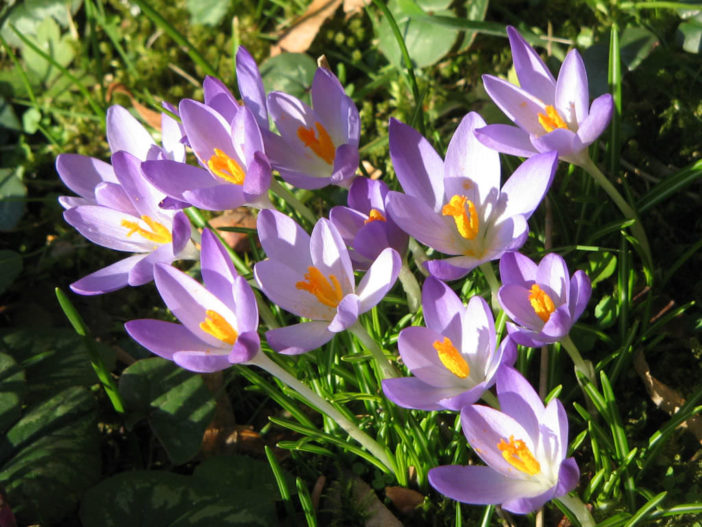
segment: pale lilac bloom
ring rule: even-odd
[[[348,193],[348,207],[340,206],[333,207],[328,214],[331,222],[337,229],[349,248],[349,253],[355,269],[366,270],[385,247],[393,247],[401,256],[406,252],[408,244],[408,235],[399,228],[385,210],[385,199],[388,192],[388,187],[384,182],[363,177],[356,177],[352,183]]]
[[[477,130],[476,135],[484,144],[501,152],[524,157],[528,157],[540,152],[557,151],[561,159],[581,165],[588,158],[587,147],[601,135],[610,122],[613,110],[613,99],[611,94],[600,95],[589,107],[589,98],[587,74],[583,61],[577,50],[572,50],[567,54],[556,80],[538,54],[512,26],[507,28],[516,73],[520,86],[516,86],[495,76],[483,75],[485,89],[495,103],[517,126],[494,124]]]
[[[497,394],[501,411],[481,405],[466,406],[461,413],[462,428],[469,444],[487,466],[469,466],[453,465],[437,467],[429,471],[429,482],[436,490],[452,499],[469,504],[501,504],[504,509],[516,514],[526,514],[538,509],[550,500],[565,495],[575,487],[579,478],[579,470],[574,458],[566,458],[568,443],[568,423],[565,410],[558,399],[552,399],[545,408],[536,392],[522,375],[511,367],[503,367],[497,375]]]
[[[204,230],[202,236],[201,269],[204,286],[186,274],[168,265],[157,264],[154,274],[156,287],[169,310],[174,314],[181,324],[152,319],[129,320],[124,326],[133,339],[153,353],[174,362],[184,368],[195,372],[211,372],[224,369],[235,363],[255,363],[260,349],[260,340],[257,333],[258,313],[255,297],[250,286],[236,271],[224,247],[209,230]]]
[[[328,69],[318,68],[314,77],[311,88],[312,108],[293,96],[280,92],[272,92],[268,97],[268,110],[280,134],[264,133],[266,152],[273,166],[287,182],[299,188],[316,189],[332,184],[348,187],[358,167],[359,161],[360,117],[357,109],[351,98],[346,95],[338,79]]]
[[[403,362],[415,377],[385,379],[382,383],[384,393],[391,400],[402,407],[429,411],[446,409],[458,411],[465,406],[476,402],[494,383],[497,372],[503,364],[513,364],[516,359],[516,346],[507,338],[498,347],[492,312],[485,300],[479,296],[473,296],[466,307],[452,290],[437,278],[429,277],[423,285],[422,302],[426,327],[414,326],[403,329],[399,334],[398,349]]]
[[[559,255],[552,253],[547,254],[538,265],[527,257],[519,253],[506,253],[500,261],[500,277],[503,284],[498,293],[498,298],[503,309],[516,324],[508,323],[508,331],[517,344],[536,347],[560,341],[567,336],[572,326],[585,309],[591,294],[591,287],[589,278],[583,271],[577,270],[571,278],[565,260]]]
[[[541,201],[553,178],[557,164],[556,152],[537,155],[522,163],[500,189],[500,154],[478,142],[473,131],[486,124],[477,113],[472,112],[464,117],[450,142],[444,162],[425,138],[411,127],[391,118],[389,130],[390,153],[397,177],[406,194],[390,191],[387,198],[387,208],[394,221],[406,232],[421,242],[451,257],[443,260],[431,260],[424,264],[431,274],[442,280],[454,280],[460,278],[479,265],[500,258],[505,252],[517,250],[526,242],[528,231],[527,221]]]
[[[271,206],[267,196],[271,181],[271,167],[265,154],[260,130],[254,115],[245,107],[234,104],[231,108],[231,119],[227,120],[215,107],[186,98],[179,104],[179,112],[188,142],[203,168],[168,160],[147,161],[141,166],[149,181],[173,200],[183,205],[190,204],[202,209],[218,211],[233,209],[243,205],[264,208]],[[171,200],[169,207],[176,204]],[[220,109],[226,106],[223,102]]]
[[[115,104],[108,109],[106,117],[106,136],[112,155],[123,150],[143,161],[150,159],[170,159],[181,161],[185,159],[184,147],[180,142],[181,136],[177,122],[166,114],[162,114],[162,147],[158,146],[143,125],[124,108]],[[98,159],[78,154],[62,153],[56,158],[56,169],[61,179],[68,188],[75,192],[78,196],[59,196],[59,203],[66,209],[80,205],[100,204],[100,196],[121,194],[123,200],[127,199],[120,188],[120,184],[111,165]]]
[[[375,306],[393,286],[401,267],[401,260],[395,249],[387,248],[382,251],[356,287],[350,258],[343,240],[334,226],[327,219],[320,219],[309,236],[294,220],[276,210],[262,210],[259,215],[257,225],[260,242],[269,258],[256,264],[253,270],[256,280],[262,290],[271,301],[286,310],[311,321],[268,331],[265,336],[272,348],[280,353],[299,354],[318,348],[330,340],[335,334],[353,326],[360,315]]]
[[[237,82],[241,98],[244,104],[254,115],[262,131],[269,129],[269,123],[266,96],[261,75],[256,62],[246,48],[240,46],[237,51],[236,60],[236,66]]]
[[[71,289],[77,293],[87,295],[101,294],[125,287],[143,285],[153,279],[153,266],[159,262],[168,263],[176,259],[193,259],[198,252],[190,239],[191,229],[188,219],[182,212],[163,210],[157,205],[165,197],[145,179],[140,168],[141,160],[125,151],[120,151],[112,155],[116,183],[104,182],[97,185],[95,192],[96,202],[74,206],[64,212],[64,219],[90,241],[113,250],[137,253],[89,275],[70,285]]]

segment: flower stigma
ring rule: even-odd
[[[540,465],[523,441],[519,439],[515,440],[511,434],[508,444],[503,437],[497,447],[502,453],[503,458],[511,465],[522,472],[532,476],[540,472]]]
[[[230,183],[238,185],[243,185],[245,178],[245,173],[241,166],[233,159],[223,152],[222,150],[215,148],[214,153],[210,158],[207,163],[208,168],[217,176]]]
[[[454,220],[459,233],[465,239],[472,240],[477,237],[479,230],[479,223],[477,211],[473,202],[462,195],[454,195],[447,204],[442,207],[442,216],[451,216]]]
[[[374,208],[372,208],[369,213],[369,217],[365,220],[364,221],[364,225],[374,221],[384,221],[385,223],[386,219],[385,216],[378,210]]]
[[[298,138],[320,158],[330,165],[334,162],[336,150],[334,145],[327,131],[321,123],[315,121],[316,134],[312,127],[306,128],[302,126],[298,127],[297,132]]]
[[[444,337],[444,341],[435,341],[433,344],[434,349],[437,351],[439,358],[443,365],[453,374],[462,379],[467,378],[470,373],[470,366],[454,346],[452,342],[448,337]]]
[[[126,233],[127,238],[136,233],[148,240],[159,244],[163,244],[172,242],[172,236],[170,231],[162,224],[143,214],[140,219],[149,226],[150,231],[142,227],[136,222],[125,219],[121,221],[121,226],[125,227],[130,230]]]
[[[543,322],[547,322],[551,314],[555,311],[555,307],[554,303],[548,294],[541,289],[538,284],[532,284],[529,294],[529,301],[536,314]]]
[[[566,122],[561,117],[555,107],[551,105],[547,105],[545,109],[546,110],[546,114],[540,113],[538,115],[538,121],[539,123],[547,133],[552,131],[557,128],[568,129]]]
[[[308,266],[308,272],[304,275],[305,281],[300,281],[295,284],[297,289],[306,291],[314,295],[320,303],[335,309],[343,297],[343,293],[339,280],[331,273],[328,280],[315,266]]]
[[[225,318],[215,311],[207,309],[206,312],[206,317],[204,321],[200,323],[199,327],[206,333],[227,344],[232,345],[236,342],[238,335],[237,331],[225,320]]]

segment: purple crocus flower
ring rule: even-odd
[[[540,152],[557,151],[562,160],[580,165],[588,158],[587,147],[599,137],[609,124],[613,110],[613,99],[611,94],[605,94],[595,99],[588,110],[589,97],[587,75],[582,58],[576,50],[572,50],[567,54],[556,81],[536,52],[512,26],[507,28],[516,73],[520,87],[490,75],[482,75],[485,89],[495,103],[517,126],[494,124],[477,130],[476,134],[482,143],[501,152],[524,157],[528,157]]]
[[[507,337],[498,348],[492,312],[484,299],[478,296],[473,296],[466,307],[448,285],[430,276],[423,285],[422,302],[426,327],[413,326],[402,330],[399,335],[398,346],[403,362],[415,377],[385,379],[382,383],[384,393],[390,400],[403,407],[430,411],[447,409],[456,411],[477,401],[495,382],[495,376],[502,364],[513,364],[516,358],[516,346]]]
[[[500,189],[500,171],[499,154],[478,142],[473,133],[476,128],[484,126],[484,120],[472,111],[461,122],[449,144],[444,162],[427,140],[411,127],[391,118],[389,130],[390,153],[397,177],[406,193],[388,192],[387,207],[391,217],[403,230],[421,242],[452,257],[442,260],[432,260],[424,264],[431,274],[442,280],[454,280],[460,278],[479,265],[498,258],[506,252],[515,250],[522,246],[528,235],[527,221],[542,199],[552,180],[557,166],[557,156],[555,152],[537,155],[524,162]]]
[[[170,160],[146,161],[141,167],[151,183],[174,200],[208,210],[227,210],[246,205],[262,208],[271,207],[267,195],[271,180],[271,167],[265,155],[260,129],[253,114],[247,108],[235,105],[231,108],[233,115],[228,122],[216,108],[186,98],[179,104],[179,112],[188,142],[204,169]],[[225,103],[221,103],[220,110],[224,112]]]
[[[331,222],[337,229],[347,245],[351,248],[349,252],[354,268],[365,270],[377,257],[384,248],[393,247],[401,256],[407,251],[408,237],[406,233],[399,228],[385,210],[385,198],[388,192],[388,187],[384,182],[363,177],[356,177],[351,185],[348,195],[348,207],[340,206],[333,207],[328,214]]]
[[[356,288],[350,258],[343,240],[334,226],[327,219],[320,219],[316,224],[310,237],[292,218],[274,210],[262,210],[259,215],[257,227],[260,241],[269,259],[255,264],[254,271],[256,281],[269,299],[284,309],[312,321],[267,331],[266,337],[272,348],[285,354],[300,354],[317,348],[329,341],[336,333],[346,330],[355,324],[359,316],[377,304],[393,286],[400,270],[401,259],[393,248],[383,249]]]
[[[159,262],[168,263],[176,259],[193,259],[197,252],[190,239],[191,227],[187,217],[181,212],[162,210],[157,204],[165,197],[148,183],[140,170],[141,160],[125,151],[120,151],[112,155],[116,183],[105,181],[97,185],[94,193],[96,202],[74,206],[64,212],[64,219],[92,242],[114,250],[138,253],[110,265],[71,284],[71,289],[78,294],[90,295],[101,294],[119,289],[128,285],[135,286],[147,283],[153,279],[153,266]]]
[[[461,413],[461,421],[464,433],[471,447],[488,466],[466,466],[454,465],[437,467],[429,471],[429,482],[437,491],[457,501],[473,504],[501,504],[504,509],[516,514],[524,514],[534,511],[550,500],[564,495],[574,488],[579,478],[579,470],[574,458],[566,458],[568,427],[566,412],[559,400],[554,399],[545,407],[527,380],[512,367],[503,367],[497,374],[497,395],[502,411],[479,405],[466,406]]]
[[[346,95],[338,79],[328,69],[318,68],[311,87],[312,108],[293,96],[280,92],[272,92],[268,97],[268,109],[280,134],[266,133],[264,137],[267,153],[273,166],[288,183],[300,188],[315,189],[334,184],[348,187],[355,174],[359,161],[360,118],[356,107],[350,97]]]
[[[202,236],[201,267],[204,286],[186,274],[168,265],[157,264],[154,274],[156,287],[165,303],[181,324],[152,319],[133,320],[126,323],[125,328],[131,337],[154,354],[173,361],[185,369],[198,372],[212,372],[224,369],[235,363],[254,363],[260,348],[260,341],[257,333],[258,313],[255,297],[251,288],[245,280],[237,274],[225,249],[209,230],[204,230]]]
[[[244,104],[254,115],[262,131],[269,129],[268,111],[265,91],[261,75],[255,60],[246,48],[240,46],[237,51],[236,58],[236,66],[237,82],[241,98]]]
[[[590,278],[582,271],[576,271],[571,278],[564,259],[560,255],[553,253],[547,254],[538,265],[522,254],[514,252],[505,254],[500,261],[500,277],[503,284],[498,293],[498,298],[503,309],[517,325],[508,322],[508,331],[517,344],[534,347],[557,342],[567,336],[572,326],[585,309],[591,294]]]

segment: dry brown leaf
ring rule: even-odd
[[[223,375],[221,371],[219,372],[207,373],[200,374],[204,382],[211,394],[219,394],[216,400],[216,405],[214,414],[212,419],[204,433],[201,448],[202,453],[206,457],[221,453],[224,449],[227,438],[236,425],[233,409],[230,401],[223,389]]]
[[[386,495],[392,502],[395,507],[403,514],[409,514],[424,501],[424,495],[415,490],[397,486],[392,486],[384,488]]]
[[[143,120],[153,128],[160,131],[161,129],[161,113],[150,109],[143,105],[137,100],[126,86],[120,83],[114,82],[108,86],[106,97],[107,101],[110,101],[114,93],[121,93],[126,95],[130,100],[132,105]]]
[[[241,207],[231,211],[227,212],[210,220],[210,225],[215,228],[228,227],[233,227],[256,228],[256,219],[251,212],[251,209],[247,207]],[[237,252],[241,253],[246,252],[249,248],[249,242],[248,235],[243,233],[224,231],[219,231],[226,243]]]
[[[293,22],[292,26],[285,31],[277,44],[271,47],[271,56],[277,55],[283,52],[296,52],[303,53],[309,48],[323,23],[336,12],[337,8],[341,5],[342,0],[313,0],[303,15]]]
[[[347,19],[357,13],[363,10],[363,8],[371,3],[371,0],[343,0],[343,10],[346,15]]]
[[[326,483],[326,478],[324,475],[320,475],[315,483],[315,484],[311,493],[311,500],[314,508],[316,511],[319,507],[319,503],[321,495]]]

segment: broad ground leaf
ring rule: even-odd
[[[21,169],[0,168],[0,231],[13,229],[19,221],[24,211],[27,190],[21,179]]]
[[[4,353],[0,353],[0,431],[4,431],[21,416],[21,404],[25,388],[25,376],[24,372],[12,357]]]
[[[261,73],[266,92],[275,91],[282,91],[299,98],[304,98],[312,82],[317,66],[314,60],[308,55],[301,53],[283,53],[265,60],[260,66]]]
[[[187,371],[164,359],[156,357],[137,361],[126,369],[120,378],[119,391],[133,422],[141,418],[145,417],[174,464],[182,464],[193,458],[199,450],[204,432],[211,419],[215,409],[215,402],[200,376]]]
[[[14,281],[21,272],[23,265],[21,255],[12,250],[0,250],[0,293],[4,292]]]

